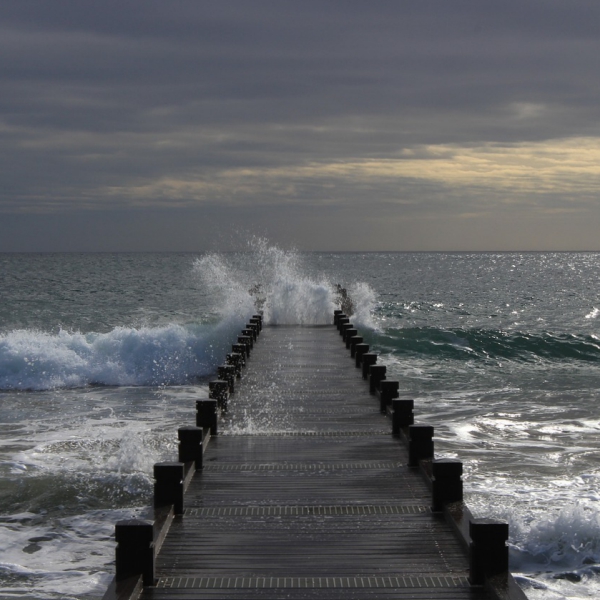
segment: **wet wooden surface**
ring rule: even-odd
[[[405,446],[391,436],[391,422],[379,413],[379,400],[370,393],[335,327],[264,327],[229,405],[229,412],[216,438],[212,438],[204,458],[204,468],[194,478],[186,494],[184,516],[174,521],[157,559],[158,585],[143,592],[142,599],[236,598],[295,599],[401,598],[444,599],[487,598],[483,590],[468,586],[468,563],[464,552],[444,520],[430,511],[430,493],[419,472],[408,468]]]

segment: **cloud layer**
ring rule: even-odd
[[[25,1],[0,4],[0,157],[3,183],[0,189],[0,250],[202,250],[217,243],[228,246],[228,233],[241,227],[308,249],[600,249],[595,234],[600,217],[597,189],[600,175],[600,35],[600,7],[596,1],[506,0],[499,4],[457,0],[293,2],[274,0],[211,2],[140,0],[98,3]],[[336,231],[354,232],[352,239]]]

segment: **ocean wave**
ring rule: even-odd
[[[401,329],[389,329],[377,338],[377,343],[397,355],[412,355],[464,360],[505,359],[519,361],[537,361],[542,360],[559,361],[563,360],[586,361],[600,361],[600,339],[594,335],[570,334],[511,332],[493,329],[474,328],[470,329],[444,329],[428,327],[414,327]]]
[[[107,333],[85,333],[61,330],[57,334],[33,330],[16,330],[0,335],[0,390],[40,390],[91,385],[163,385],[182,384],[212,373],[223,359],[239,323],[223,323],[218,326],[173,324],[154,328],[147,327],[137,328],[118,327]]]

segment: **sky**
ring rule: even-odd
[[[262,236],[282,246],[323,251],[600,250],[600,2],[594,0],[105,0],[7,0],[0,3],[0,251],[196,251],[235,249],[251,236]]]

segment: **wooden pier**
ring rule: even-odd
[[[211,400],[198,402],[196,426],[180,429],[180,462],[157,464],[154,521],[127,521],[117,524],[117,574],[104,600],[141,598],[146,600],[207,599],[343,599],[355,598],[486,599],[522,600],[526,598],[508,571],[507,524],[474,518],[462,501],[461,462],[433,458],[433,427],[412,424],[412,401],[397,398],[398,383],[385,380],[385,371],[369,353],[368,349],[344,316],[335,315],[338,326],[263,326],[257,317],[245,331],[219,374],[222,380],[211,385]]]

